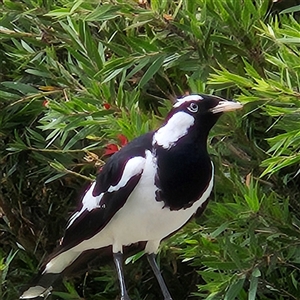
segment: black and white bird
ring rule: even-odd
[[[202,211],[205,207],[213,187],[214,175],[214,168],[207,151],[207,139],[209,132],[223,112],[232,111],[243,107],[240,103],[226,100],[212,95],[190,95],[176,101],[161,127],[154,131],[149,132],[133,140],[110,158],[97,176],[96,181],[92,184],[83,197],[79,207],[69,219],[63,239],[53,257],[46,263],[41,271],[41,277],[37,284],[24,291],[19,299],[32,299],[46,295],[52,288],[53,281],[81,255],[87,250],[98,249],[111,246],[120,286],[121,300],[130,300],[127,292],[123,272],[123,247],[138,242],[145,242],[145,252],[160,286],[164,299],[172,299],[159,270],[155,259],[161,240],[183,227],[197,212]]]

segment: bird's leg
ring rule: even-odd
[[[120,286],[121,296],[121,300],[130,300],[130,299],[127,292],[124,278],[123,265],[123,254],[120,252],[116,253],[113,253],[113,257],[116,268]]]
[[[153,253],[147,255],[148,261],[156,277],[159,284],[164,297],[164,300],[172,300],[172,298],[164,281],[159,269],[155,257],[156,259],[156,255]]]

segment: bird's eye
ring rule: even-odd
[[[198,110],[198,105],[195,103],[191,103],[188,108],[188,110],[194,113],[196,113]]]

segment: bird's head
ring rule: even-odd
[[[187,135],[188,132],[193,132],[198,135],[200,135],[204,138],[206,138],[210,130],[224,112],[233,111],[242,108],[242,106],[239,102],[229,101],[219,97],[211,95],[202,95],[189,95],[177,100],[173,106],[173,108],[168,115],[162,127],[158,129],[155,135],[155,139],[156,143],[164,148],[171,148],[181,138]]]
[[[233,101],[229,101],[219,97],[211,95],[205,95],[189,95],[177,100],[173,106],[173,108],[170,113],[169,117],[179,112],[186,113],[190,115],[195,119],[202,118],[203,116],[207,116],[210,118],[217,120],[223,112],[233,111],[242,108],[242,104],[238,102]]]

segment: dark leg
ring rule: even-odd
[[[130,300],[130,299],[127,293],[124,277],[123,268],[123,254],[120,252],[116,253],[113,253],[114,262],[116,267],[118,277],[120,286],[121,296],[121,300]]]
[[[154,253],[150,253],[152,254],[148,254],[147,259],[148,257],[148,261],[156,277],[159,284],[164,297],[164,300],[172,300],[172,298],[163,279],[157,264],[155,259],[156,257]]]

